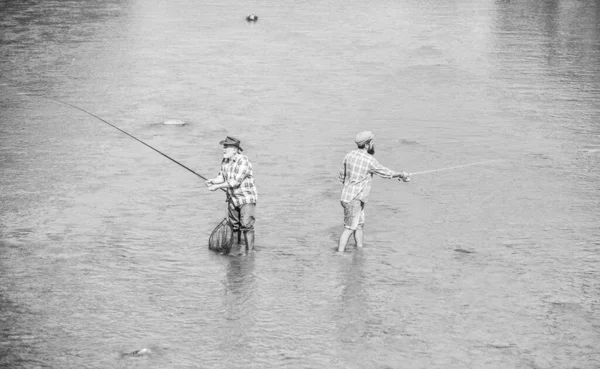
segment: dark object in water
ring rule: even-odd
[[[152,351],[151,350],[147,348],[143,348],[143,349],[132,351],[134,352],[124,353],[120,356],[124,357],[128,357],[131,356],[135,357],[140,356],[151,354]]]
[[[247,16],[246,19],[247,22],[257,22],[258,20],[258,16],[254,15],[255,14],[251,14]]]
[[[458,248],[453,251],[464,253],[474,253],[475,251],[468,250],[466,249]]]
[[[209,241],[209,249],[216,252],[226,255],[230,253],[231,249],[234,239],[234,232],[232,226],[226,217],[215,228],[210,236]]]

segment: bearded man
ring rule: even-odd
[[[406,182],[410,181],[410,175],[405,172],[396,172],[380,165],[374,156],[375,152],[374,135],[369,131],[365,131],[357,134],[354,140],[358,148],[345,155],[339,175],[339,179],[343,184],[341,195],[341,203],[344,210],[344,229],[340,237],[338,247],[338,252],[343,252],[350,237],[353,233],[357,248],[363,248],[365,214],[364,213],[365,205],[372,186],[372,178],[374,174],[386,179],[399,178]]]
[[[254,234],[255,210],[258,196],[254,180],[251,164],[247,157],[241,154],[243,150],[240,145],[241,141],[228,135],[227,138],[219,143],[223,146],[223,156],[220,173],[217,177],[206,181],[209,190],[214,191],[221,188],[225,189],[227,193],[228,213],[228,218],[239,243],[241,240],[241,233],[244,236],[246,252],[251,252],[254,247]],[[239,253],[243,253],[241,245]]]

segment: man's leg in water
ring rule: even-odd
[[[355,232],[354,233],[354,237],[356,244],[356,245],[358,248],[362,248],[363,246],[364,234],[363,229],[364,231],[364,224],[359,224],[359,225]]]
[[[244,204],[240,209],[240,215],[241,229],[244,235],[245,245],[245,250],[248,252],[252,252],[254,247],[254,234],[255,212],[256,204],[252,203],[248,204]],[[240,253],[243,249],[240,245]]]
[[[228,217],[233,229],[234,242],[241,243],[240,217],[240,213],[238,208],[236,208],[232,201],[228,201]]]
[[[360,200],[354,200],[350,202],[341,202],[344,209],[344,229],[340,237],[338,245],[338,252],[343,252],[347,244],[349,237],[355,232],[358,227],[359,222],[360,218],[360,213],[362,208]]]
[[[359,216],[358,225],[354,234],[355,241],[358,248],[362,248],[364,245],[363,240],[364,242],[364,211],[365,203],[361,202],[360,214]]]
[[[338,252],[343,252],[349,239],[349,237],[356,231],[346,228],[345,227],[340,237],[338,245]]]

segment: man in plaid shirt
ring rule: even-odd
[[[370,131],[364,131],[357,134],[355,141],[358,147],[357,149],[352,151],[345,156],[339,175],[339,179],[343,183],[343,187],[341,195],[341,203],[344,209],[344,229],[339,239],[338,252],[343,252],[350,236],[353,234],[358,248],[363,247],[364,207],[371,189],[373,173],[385,178],[399,178],[406,182],[410,181],[410,175],[405,172],[395,172],[387,168],[380,165],[373,155],[375,151],[373,142],[374,136]]]
[[[252,170],[252,166],[247,157],[241,154],[240,140],[233,137],[227,136],[226,139],[220,142],[223,147],[223,158],[219,175],[215,178],[206,181],[209,190],[212,191],[222,188],[226,189],[228,196],[228,218],[240,243],[241,233],[244,234],[246,252],[252,251],[254,246],[254,233],[255,209],[258,196],[255,184]]]

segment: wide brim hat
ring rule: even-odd
[[[374,137],[373,133],[370,131],[364,131],[359,133],[358,133],[355,138],[355,143],[359,145],[367,142],[368,141],[373,139]]]
[[[233,146],[237,147],[240,151],[244,151],[243,150],[240,145],[241,143],[241,141],[233,137],[229,136],[227,136],[225,140],[220,141],[220,145],[229,146]]]

